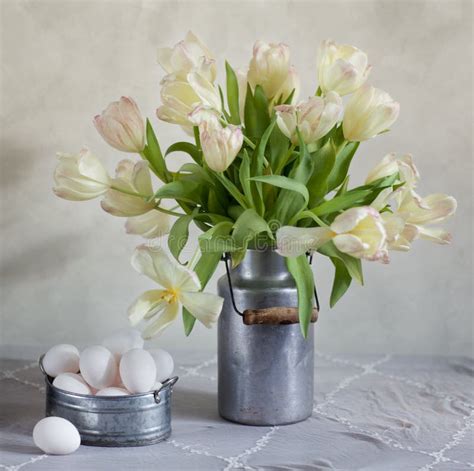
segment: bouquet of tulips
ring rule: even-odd
[[[353,280],[363,283],[361,260],[389,262],[389,250],[408,251],[415,239],[422,238],[441,244],[449,243],[450,235],[434,224],[455,213],[456,199],[439,193],[422,197],[415,191],[420,176],[410,155],[387,154],[369,173],[364,184],[351,188],[349,182],[349,168],[360,143],[386,132],[399,116],[399,105],[385,92],[367,84],[370,68],[366,53],[352,46],[323,41],[318,52],[318,85],[315,95],[299,102],[299,79],[286,45],[256,41],[247,71],[235,70],[225,62],[225,91],[215,83],[217,72],[213,53],[190,31],[175,47],[159,49],[158,60],[166,73],[161,82],[162,105],[156,110],[159,119],[182,127],[190,139],[174,143],[163,153],[150,121],[144,119],[132,98],[123,97],[93,119],[95,126],[104,139],[117,150],[138,155],[140,159],[119,161],[114,178],[109,176],[102,164],[87,148],[76,154],[60,154],[55,176],[55,194],[65,199],[79,201],[102,197],[101,207],[109,214],[126,218],[126,231],[152,240],[168,235],[169,257],[162,247],[148,243],[137,248],[132,259],[133,268],[154,280],[161,288],[145,292],[129,308],[129,317],[132,324],[146,321],[145,339],[155,335],[175,320],[181,307],[186,335],[190,333],[197,319],[209,328],[222,310],[222,297],[202,292],[224,253],[230,254],[233,265],[239,265],[248,248],[273,247],[284,257],[298,288],[299,316],[302,333],[306,334],[312,311],[314,280],[306,254],[316,252],[329,258],[336,269],[330,301],[331,307],[343,296]],[[191,222],[200,228],[199,249],[190,261],[182,262],[180,255],[187,242]],[[187,153],[191,159],[177,171],[170,171],[167,164],[176,152]],[[344,107],[341,97],[350,95]],[[154,187],[152,173],[160,183]]]

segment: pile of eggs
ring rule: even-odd
[[[159,390],[165,380],[171,377],[174,369],[174,361],[169,353],[161,349],[143,349],[144,343],[139,331],[133,329],[123,329],[102,340],[100,345],[87,347],[81,353],[74,345],[62,344],[53,347],[43,356],[42,365],[44,372],[53,378],[53,386],[72,393],[100,396],[104,399],[121,396],[144,393]],[[80,446],[80,436],[76,427],[68,420],[58,417],[46,417],[37,423],[33,431],[33,442],[47,454],[68,454],[74,452]]]
[[[52,347],[43,357],[42,364],[44,371],[53,379],[53,386],[69,392],[87,395],[106,396],[119,396],[144,393],[161,389],[161,383],[170,377],[174,368],[174,363],[170,354],[162,349],[143,350],[144,343],[139,332],[134,329],[124,329],[104,339],[101,344],[85,348],[81,353],[74,345],[62,344]]]

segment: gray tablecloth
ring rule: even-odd
[[[261,427],[240,426],[220,419],[216,410],[216,358],[196,354],[185,356],[176,354],[180,379],[175,388],[173,402],[173,435],[165,442],[150,447],[113,449],[82,446],[75,454],[67,456],[47,456],[35,447],[31,437],[33,426],[43,416],[44,396],[43,380],[36,363],[2,360],[0,386],[1,416],[1,434],[0,469],[14,471],[21,470],[149,470],[390,470],[461,470],[474,468],[473,434],[474,414],[474,363],[472,359],[384,356],[350,357],[332,356],[319,352],[316,356],[316,388],[313,417],[305,422],[289,426]]]

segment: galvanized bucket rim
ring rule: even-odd
[[[57,387],[53,385],[52,377],[48,375],[44,369],[42,362],[45,354],[42,354],[38,361],[39,367],[50,387],[62,394],[65,394],[69,396],[80,398],[93,398],[99,401],[106,401],[112,399],[116,401],[119,400],[128,400],[132,397],[137,398],[152,397],[156,399],[156,395],[167,389],[171,389],[178,380],[179,376],[174,376],[165,380],[162,384],[161,388],[147,392],[115,396],[101,396],[77,393],[68,391]]]

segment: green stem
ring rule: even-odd
[[[253,150],[255,150],[256,147],[254,143],[248,138],[244,135],[243,136],[244,142]]]
[[[180,217],[186,215],[185,213],[178,213],[171,210],[166,209],[156,205],[154,209],[160,212],[174,216]]]
[[[148,195],[143,195],[139,193],[133,192],[116,187],[112,185],[111,186],[110,188],[116,191],[132,196],[137,197],[148,200],[151,197]]]
[[[322,94],[321,86],[320,88],[319,85],[315,93],[315,96],[321,96]]]

